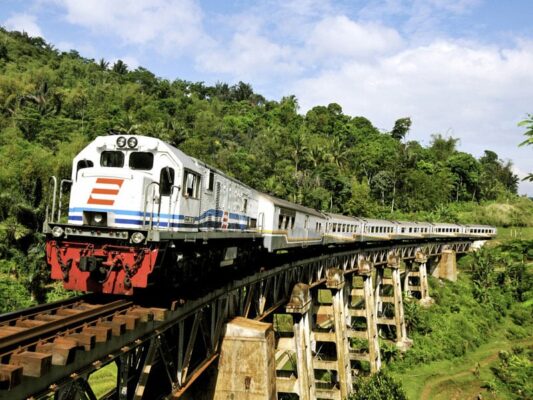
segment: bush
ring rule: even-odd
[[[356,384],[356,392],[347,398],[350,400],[406,400],[407,398],[405,393],[400,383],[394,380],[385,370],[381,370],[376,374],[368,378],[359,378]]]

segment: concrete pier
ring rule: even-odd
[[[274,360],[274,351],[275,343],[274,332],[271,324],[256,321],[240,317],[236,317],[226,325],[221,348],[215,389],[214,400],[221,400],[239,399],[248,400],[277,400],[275,365]]]
[[[427,267],[428,258],[422,250],[417,250],[413,261],[406,263],[405,277],[404,282],[404,291],[407,296],[412,296],[417,297],[422,305],[427,306],[431,305],[433,303],[433,299],[429,295],[429,289]]]
[[[395,339],[396,345],[400,350],[405,350],[412,346],[412,342],[407,336],[404,315],[401,280],[400,273],[400,260],[398,256],[391,254],[388,258],[386,267],[382,266],[376,268],[376,287],[375,291],[376,295],[376,309],[378,317],[377,320],[378,325],[383,325],[394,326],[396,338]],[[391,317],[383,314],[383,303],[392,303],[395,314]],[[385,276],[386,268],[390,273],[390,278]]]
[[[348,318],[348,292],[346,289],[346,284],[342,270],[334,268],[327,270],[327,276],[326,287],[332,291],[336,353],[337,357],[337,365],[338,381],[341,398],[345,399],[352,390],[352,380],[351,367],[349,355],[349,345],[347,332]]]
[[[456,251],[449,249],[445,249],[447,250],[443,250],[439,261],[436,267],[433,272],[433,276],[437,277],[441,279],[445,279],[453,282],[457,281],[457,270]]]
[[[312,400],[316,398],[314,377],[313,358],[312,350],[313,344],[311,340],[311,309],[312,302],[309,285],[303,283],[299,283],[294,286],[289,303],[285,307],[286,313],[291,314],[293,321],[293,334],[292,338],[286,338],[284,345],[280,343],[277,348],[282,346],[293,355],[296,361],[296,376],[284,377],[277,377],[277,387],[278,393],[293,393],[297,394],[300,400]]]
[[[381,363],[377,324],[377,315],[375,311],[374,289],[371,271],[367,273],[364,272],[354,276],[355,283],[350,291],[349,314],[351,318],[351,326],[357,326],[354,322],[358,319],[364,319],[365,325],[365,330],[357,329],[352,329],[347,332],[350,337],[366,340],[367,351],[362,351],[356,348],[352,345],[350,351],[350,359],[356,361],[365,361],[369,363],[371,373],[377,372],[381,367]]]

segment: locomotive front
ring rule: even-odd
[[[61,220],[60,211],[55,215],[54,209],[47,219],[45,230],[47,234],[46,252],[48,263],[51,267],[51,279],[62,280],[66,289],[121,294],[132,294],[135,287],[144,288],[148,286],[148,278],[156,265],[160,244],[146,241],[148,231],[154,223],[154,211],[161,208],[158,195],[163,190],[172,191],[174,178],[167,167],[161,167],[161,162],[168,166],[172,160],[158,149],[161,142],[156,139],[138,136],[99,137],[78,154],[73,161],[68,221]]]

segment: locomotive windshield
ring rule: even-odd
[[[151,170],[153,166],[154,160],[154,155],[149,152],[132,152],[129,158],[129,168],[136,170]]]
[[[100,165],[103,167],[115,167],[120,168],[124,166],[124,153],[120,151],[103,151],[101,154]]]

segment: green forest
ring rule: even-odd
[[[384,218],[487,223],[502,226],[533,226],[533,202],[517,196],[518,177],[512,172],[512,162],[500,160],[496,152],[488,149],[479,159],[458,149],[459,139],[434,133],[428,147],[409,139],[410,117],[400,117],[389,131],[380,131],[365,116],[349,116],[335,103],[315,107],[304,114],[299,111],[298,101],[293,95],[277,101],[266,99],[246,83],[206,85],[201,82],[162,79],[142,67],[131,70],[120,60],[111,65],[105,60],[85,59],[77,51],[61,52],[41,38],[0,29],[0,201],[0,262],[2,309],[6,310],[61,295],[60,289],[50,285],[42,258],[43,237],[40,233],[45,206],[47,183],[50,176],[69,177],[72,157],[97,136],[112,134],[137,134],[157,137],[222,170],[257,189],[313,208],[352,215]]]

